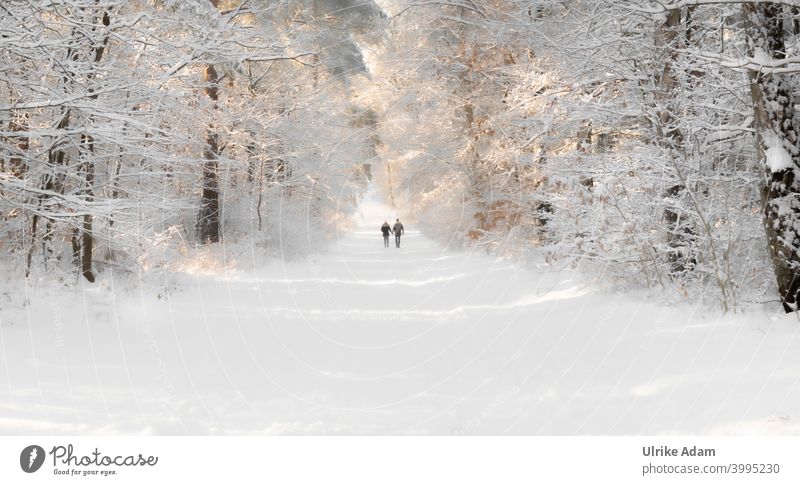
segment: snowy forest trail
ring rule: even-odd
[[[627,295],[598,292],[572,273],[526,270],[476,251],[452,251],[423,236],[408,222],[401,249],[383,247],[379,227],[384,219],[394,220],[395,211],[369,199],[362,206],[356,230],[341,234],[328,251],[301,262],[277,262],[255,270],[188,276],[166,296],[145,288],[135,293],[114,290],[114,285],[55,291],[28,288],[32,305],[5,309],[0,324],[0,432],[4,434],[139,433],[174,434],[545,434],[800,433],[800,325],[789,317],[751,314],[713,318],[698,316],[696,307],[669,308]]]

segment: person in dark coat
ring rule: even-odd
[[[399,218],[398,218],[395,223],[393,227],[393,232],[395,236],[396,247],[399,248],[400,246],[400,238],[403,233],[404,235],[404,228],[402,224],[399,220]]]
[[[383,235],[385,246],[387,249],[389,246],[389,235],[391,231],[391,227],[386,220],[381,227],[381,231]]]

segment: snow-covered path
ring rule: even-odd
[[[178,289],[165,296],[146,290],[132,294],[101,285],[78,291],[35,290],[30,307],[3,308],[0,331],[0,434],[122,433],[195,434],[217,433],[482,434],[799,433],[800,425],[800,325],[795,318],[757,314],[716,318],[699,317],[693,307],[671,308],[643,302],[634,296],[599,293],[572,274],[520,269],[480,253],[450,251],[409,228],[401,249],[384,248],[377,227],[394,212],[370,201],[363,206],[363,220],[353,233],[341,234],[329,251],[301,263],[276,263],[256,270],[185,277]]]

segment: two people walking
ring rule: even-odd
[[[395,224],[392,228],[386,220],[381,227],[381,231],[383,235],[385,247],[388,248],[389,246],[389,235],[390,233],[394,234],[395,238],[396,247],[399,248],[401,235],[404,234],[404,228],[398,217]]]

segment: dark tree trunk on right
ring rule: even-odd
[[[762,188],[762,199],[764,206],[764,222],[769,250],[783,306],[786,312],[797,311],[800,294],[800,280],[797,273],[800,267],[800,154],[798,147],[798,129],[800,122],[789,77],[772,71],[770,67],[762,67],[751,74],[751,94],[754,107],[757,151],[759,158],[765,162],[764,169],[765,179]],[[752,57],[756,59],[768,58],[779,60],[785,57],[784,23],[785,7],[776,3],[753,3],[742,6],[747,23],[748,45]]]

